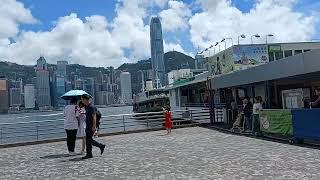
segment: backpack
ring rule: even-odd
[[[96,126],[98,130],[100,125],[100,120],[102,116],[100,111],[98,109],[96,112]]]

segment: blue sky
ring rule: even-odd
[[[29,64],[33,62],[39,51],[46,51],[49,61],[53,62],[62,58],[68,58],[75,63],[81,63],[86,65],[99,66],[113,65],[118,66],[124,62],[133,62],[150,57],[148,27],[149,18],[155,15],[160,16],[162,21],[165,50],[175,50],[183,52],[189,55],[194,55],[198,48],[202,49],[214,43],[224,37],[231,37],[236,41],[238,35],[244,33],[248,36],[255,33],[264,34],[273,33],[276,37],[270,41],[279,42],[304,41],[315,39],[320,39],[320,24],[319,20],[320,14],[320,0],[314,0],[264,0],[179,0],[67,0],[4,0],[11,4],[14,12],[16,10],[21,17],[14,16],[6,19],[10,28],[0,29],[0,42],[6,43],[6,38],[12,42],[5,46],[0,46],[0,52],[2,56],[16,62]],[[28,51],[28,55],[21,57],[24,51]],[[93,59],[95,63],[88,63],[87,59]],[[19,8],[19,3],[23,5],[23,9]],[[249,38],[242,41],[247,44]],[[3,14],[13,14],[9,11]],[[87,26],[92,27],[88,31]],[[228,41],[228,46],[232,44]],[[256,42],[264,41],[261,39]]]

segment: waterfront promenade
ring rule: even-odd
[[[320,150],[300,147],[241,136],[227,134],[204,128],[198,127],[175,129],[170,136],[164,135],[165,131],[158,131],[101,137],[98,141],[104,141],[108,147],[102,157],[97,150],[94,153],[95,157],[89,160],[81,161],[79,156],[69,157],[65,154],[66,152],[65,142],[62,142],[0,149],[0,179],[112,179],[260,179],[320,179]]]

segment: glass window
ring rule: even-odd
[[[302,52],[302,50],[295,50],[294,53],[295,51],[295,55],[303,53]]]
[[[285,57],[289,57],[293,55],[292,52],[292,50],[286,50],[284,51]]]
[[[275,51],[275,56],[276,60],[283,59],[283,52],[281,51],[277,51],[276,53]]]
[[[274,57],[274,56],[273,52],[269,52],[269,61],[271,62],[275,60]]]

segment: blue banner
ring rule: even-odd
[[[320,109],[294,109],[296,110],[292,110],[292,114],[293,132],[294,137],[301,138],[307,140],[320,140]]]

